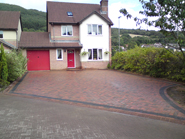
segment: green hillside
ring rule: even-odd
[[[12,5],[8,4],[0,3],[0,11],[19,11],[21,12],[21,16],[22,24],[23,31],[28,31],[33,32],[46,31],[46,14],[45,12],[37,11],[39,10],[30,9],[28,10],[22,7],[16,5]]]
[[[120,44],[121,46],[130,45],[136,45],[141,46],[142,44],[146,44],[163,43],[176,43],[176,42],[173,37],[165,37],[161,32],[157,31],[151,31],[135,29],[120,29]],[[112,46],[118,46],[119,44],[118,39],[119,41],[118,34],[118,29],[116,28],[112,28],[111,32],[112,40]]]

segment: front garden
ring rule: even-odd
[[[22,76],[26,71],[27,58],[22,55],[22,51],[20,50],[13,50],[5,52],[4,49],[3,45],[1,43],[0,54],[0,91],[1,91],[6,88],[9,84],[16,80],[17,78]]]

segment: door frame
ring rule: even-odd
[[[71,49],[67,49],[67,68],[76,68],[76,60],[75,49]],[[68,67],[68,50],[70,51],[71,50],[75,51],[74,52],[74,67]]]

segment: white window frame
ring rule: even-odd
[[[1,39],[3,39],[4,35],[3,36],[3,31],[0,30],[0,34],[2,34],[2,38],[0,38]]]
[[[103,59],[103,49],[101,48],[92,48],[92,49],[88,49],[88,51],[91,50],[92,54],[92,59],[89,59],[89,54],[88,57],[88,61],[102,61]],[[98,49],[97,50],[97,55],[98,59],[95,60],[93,56],[93,49]],[[99,50],[102,50],[102,59],[99,59]]]
[[[89,35],[98,36],[103,35],[103,25],[101,24],[88,24],[87,27],[87,34]],[[97,26],[97,34],[94,34],[93,29],[93,25],[96,25]],[[101,35],[100,33],[99,35],[98,31],[99,33],[98,29],[100,25],[102,28],[101,32],[102,31]],[[91,26],[91,34],[89,34],[89,26]]]
[[[73,36],[73,26],[72,25],[62,25],[61,28],[61,36]],[[70,26],[72,29],[72,35],[68,35],[67,32],[68,32],[67,27],[69,27]],[[67,28],[66,29],[66,35],[63,35],[62,28],[63,27]]]
[[[56,59],[59,60],[63,60],[63,53],[63,49],[56,49]],[[59,59],[58,56],[58,50],[62,51],[61,52],[61,56],[62,58]]]

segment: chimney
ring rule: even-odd
[[[100,10],[101,14],[107,14],[108,16],[108,0],[101,0],[100,3]]]

